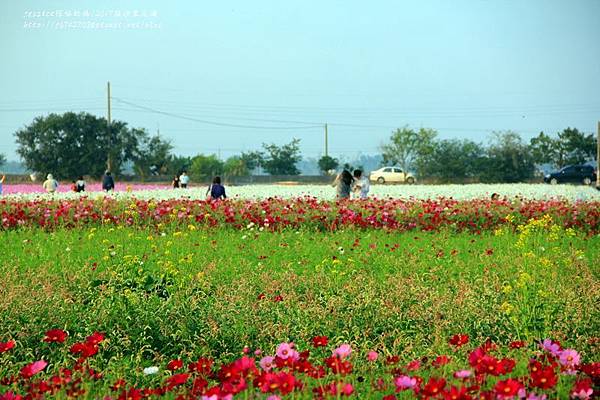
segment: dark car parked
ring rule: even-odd
[[[565,183],[581,183],[585,185],[589,185],[596,180],[596,172],[593,166],[589,165],[572,165],[564,167],[558,171],[547,175],[544,178],[544,182],[552,184]]]

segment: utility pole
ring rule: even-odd
[[[325,155],[327,158],[328,154],[328,126],[326,122],[324,126],[325,140]]]
[[[596,167],[596,187],[599,191],[600,189],[600,121],[598,121],[597,130],[597,152],[596,159],[597,163]]]
[[[107,125],[109,144],[107,163],[107,170],[111,172],[112,162],[112,145],[111,122],[111,95],[110,82],[107,82]]]

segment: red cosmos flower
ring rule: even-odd
[[[191,372],[195,372],[201,375],[209,375],[213,364],[213,360],[206,358],[201,358],[197,361],[189,364],[188,367],[188,371]]]
[[[14,394],[14,392],[10,391],[9,391],[4,394],[0,394],[0,400],[22,400],[22,397],[23,396]]]
[[[353,367],[349,361],[345,361],[335,356],[332,356],[325,359],[325,364],[331,369],[333,373],[342,375],[346,375],[352,372]]]
[[[439,395],[445,387],[446,383],[445,379],[442,378],[438,379],[432,377],[428,381],[423,388],[422,392],[423,396],[431,396],[433,397]]]
[[[91,343],[85,342],[80,342],[72,345],[69,351],[73,354],[80,354],[82,358],[87,358],[97,354],[99,349],[97,345]]]
[[[10,340],[6,342],[0,342],[0,354],[1,354],[15,347],[15,342],[14,340]]]
[[[505,380],[497,382],[494,388],[494,392],[495,392],[499,399],[509,399],[518,394],[518,391],[524,386],[518,381],[510,378]]]
[[[466,387],[456,388],[458,387],[453,386],[449,389],[451,390],[443,391],[442,394],[444,400],[472,400],[472,396],[468,394],[468,391]]]
[[[432,365],[435,367],[440,367],[449,363],[450,361],[450,360],[447,356],[443,355],[437,357],[432,361]]]
[[[594,392],[592,385],[592,381],[589,377],[584,379],[580,379],[576,381],[571,392],[571,397],[578,399],[586,399],[590,398]]]
[[[400,360],[400,357],[396,355],[392,356],[390,356],[386,357],[386,364],[389,365],[393,365],[397,364]]]
[[[44,342],[53,343],[51,342],[62,343],[67,339],[68,333],[60,329],[51,329],[53,330],[49,330],[45,333]]]
[[[89,344],[96,345],[103,341],[105,338],[104,334],[98,332],[94,332],[94,333],[86,338],[86,342]]]
[[[125,390],[121,392],[118,398],[118,400],[141,400],[142,398],[142,393],[139,389],[133,388],[128,389],[130,390]]]
[[[177,386],[179,386],[185,383],[188,379],[190,375],[191,374],[185,373],[180,373],[182,374],[177,374],[173,375],[168,378],[167,377],[166,384],[167,390],[170,390]]]
[[[27,365],[21,369],[20,374],[23,378],[27,379],[38,373],[44,369],[48,364],[47,362],[43,360],[39,360],[34,362]]]
[[[554,370],[551,366],[544,366],[536,371],[531,373],[530,377],[531,381],[531,386],[543,389],[551,389],[556,385],[557,381],[557,376]]]
[[[112,391],[118,391],[122,389],[126,386],[126,381],[123,379],[117,379],[119,380],[115,381],[111,388]]]
[[[389,394],[391,395],[387,395],[382,398],[382,400],[395,400],[398,398],[393,394]]]
[[[579,369],[585,374],[594,379],[596,379],[600,378],[600,362],[592,362],[594,363],[586,364],[582,364]]]
[[[454,346],[459,347],[469,342],[469,336],[465,334],[455,334],[449,339],[449,343]]]
[[[328,342],[328,338],[325,336],[316,336],[312,339],[313,345],[315,348],[319,347],[323,347],[327,346]]]
[[[171,360],[167,365],[167,369],[171,371],[174,371],[182,368],[183,366],[183,361],[181,360]]]
[[[509,348],[514,349],[518,349],[522,348],[526,346],[526,343],[523,341],[514,341],[509,344]]]
[[[273,297],[273,302],[279,302],[283,301],[283,296],[280,294],[277,295]]]

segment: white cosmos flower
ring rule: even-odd
[[[143,370],[144,375],[150,375],[158,373],[159,369],[157,366],[153,366],[145,368]]]

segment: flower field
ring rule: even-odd
[[[452,198],[458,200],[489,198],[494,192],[503,197],[510,199],[517,197],[540,200],[563,199],[574,201],[600,201],[600,191],[588,186],[574,185],[514,184],[471,184],[467,185],[371,185],[370,197],[382,198],[423,199]],[[229,197],[241,199],[260,199],[269,197],[292,198],[309,196],[332,201],[335,197],[335,189],[328,185],[258,185],[227,186],[227,193]],[[196,186],[186,190],[181,189],[173,190],[168,185],[125,183],[117,182],[115,192],[110,196],[118,198],[129,198],[166,200],[185,197],[191,199],[202,200],[206,198],[206,186]],[[31,200],[46,195],[39,184],[24,184],[10,185],[6,184],[3,191],[7,197]],[[72,199],[82,196],[69,191],[69,185],[62,184],[53,198]],[[86,195],[92,197],[100,197],[104,196],[99,183],[88,184]]]
[[[5,196],[0,199],[0,316],[0,399],[72,398],[111,399],[171,398],[226,399],[332,398],[419,399],[591,399],[600,394],[600,202],[591,190],[587,201],[568,196],[514,198],[507,190],[505,200],[491,201],[488,196],[414,196],[333,202],[318,197],[262,198],[244,195],[223,202],[208,202],[194,196],[169,199],[155,194],[172,192],[162,189],[111,196]]]

